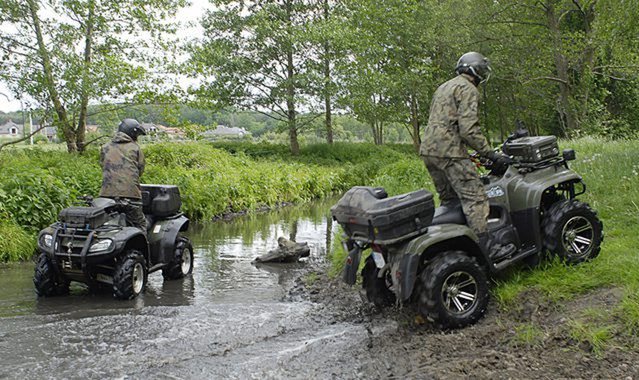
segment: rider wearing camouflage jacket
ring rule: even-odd
[[[103,181],[100,196],[119,200],[123,203],[128,223],[139,228],[146,234],[146,220],[142,208],[141,197],[140,178],[144,170],[145,164],[144,155],[136,141],[138,136],[146,134],[138,122],[132,119],[125,119],[120,125],[116,134],[112,141],[101,147],[100,161],[103,171]]]
[[[480,129],[478,113],[479,93],[477,86],[491,69],[487,60],[478,53],[466,53],[458,63],[457,70],[458,76],[442,84],[433,95],[428,123],[425,129],[425,137],[419,151],[432,178],[443,205],[449,205],[460,201],[469,226],[478,236],[486,233],[489,210],[488,200],[482,183],[477,173],[475,165],[470,161],[468,150],[474,148],[482,157],[493,158],[494,154]],[[463,59],[470,54],[480,56],[479,65],[471,66]]]

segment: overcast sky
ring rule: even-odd
[[[197,21],[203,14],[206,9],[210,7],[208,0],[190,0],[192,5],[180,11],[177,17],[177,19],[184,22]],[[17,111],[21,109],[20,99],[16,99],[10,92],[4,82],[0,79],[0,111],[6,112]],[[195,29],[183,30],[177,33],[182,37],[196,37],[203,32],[201,29],[196,27]]]

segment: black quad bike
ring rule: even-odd
[[[415,300],[419,312],[440,328],[459,328],[477,322],[484,314],[488,303],[489,277],[519,262],[534,266],[549,252],[568,264],[576,264],[598,256],[603,238],[603,226],[595,211],[576,197],[585,192],[586,187],[579,175],[568,168],[568,162],[575,159],[574,150],[564,150],[561,156],[555,136],[528,137],[526,130],[518,130],[500,148],[515,161],[510,167],[497,168],[489,162],[483,163],[490,172],[482,177],[490,203],[489,234],[503,247],[497,252],[487,252],[479,243],[478,238],[468,226],[460,204],[447,204],[435,209],[432,194],[425,189],[389,198],[382,188],[356,187],[349,190],[331,210],[333,217],[344,229],[346,238],[343,242],[348,254],[343,274],[344,282],[354,285],[363,251],[371,249],[361,272],[364,291],[369,300],[379,307]]]
[[[161,270],[165,280],[178,279],[190,274],[193,268],[193,248],[188,238],[181,234],[188,230],[189,220],[180,212],[181,200],[178,187],[166,185],[142,185],[142,207],[148,223],[147,237],[140,229],[128,225],[123,211],[127,201],[118,199],[85,197],[86,206],[69,207],[60,212],[58,221],[41,231],[38,238],[40,254],[35,268],[34,281],[36,292],[39,296],[67,295],[71,281],[85,283],[91,291],[111,290],[115,298],[122,299],[133,299],[145,290],[148,273]]]

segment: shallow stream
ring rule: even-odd
[[[365,328],[348,322],[324,321],[321,306],[287,294],[295,279],[305,272],[305,266],[325,261],[336,227],[328,217],[330,201],[237,218],[231,221],[195,225],[190,232],[196,254],[194,276],[176,281],[164,282],[159,272],[150,275],[146,293],[132,301],[115,301],[107,294],[91,295],[80,285],[73,285],[69,296],[37,300],[32,285],[33,263],[0,266],[0,378],[218,378],[355,377],[358,373],[344,363],[369,335]],[[257,256],[275,247],[279,236],[292,237],[299,242],[307,241],[312,249],[307,263],[255,266],[250,262]]]

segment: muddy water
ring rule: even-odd
[[[36,300],[31,282],[33,263],[0,267],[0,378],[104,378],[123,377],[196,378],[357,377],[356,369],[344,363],[368,336],[366,329],[350,323],[324,319],[322,306],[286,295],[292,283],[309,265],[326,260],[335,227],[327,218],[330,201],[303,207],[292,207],[269,213],[238,218],[230,222],[219,222],[196,226],[191,231],[196,257],[193,277],[165,283],[160,273],[150,275],[146,294],[132,301],[116,301],[105,295],[92,295],[79,285],[73,285],[71,296]],[[255,267],[250,262],[255,256],[275,247],[278,236],[294,237],[297,241],[307,241],[311,247],[310,261],[304,264]]]

